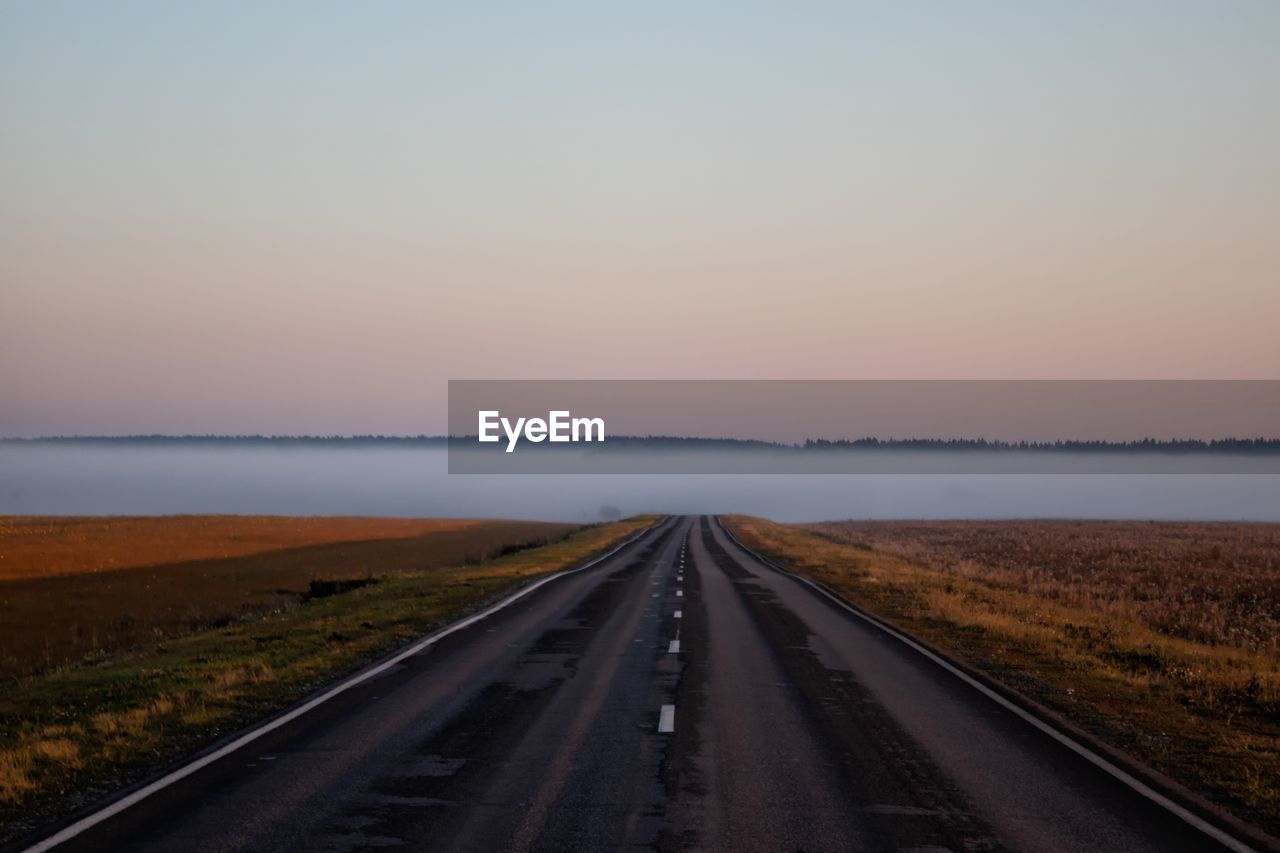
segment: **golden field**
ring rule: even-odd
[[[1225,645],[1251,651],[1280,653],[1280,525],[1243,523],[1093,521],[845,522],[804,525],[805,529],[844,542],[873,548],[951,574],[973,577],[1073,606],[1133,619],[1164,634],[1211,645]]]

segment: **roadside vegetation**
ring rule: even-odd
[[[5,680],[0,698],[0,844],[59,814],[63,814],[285,706],[364,663],[442,625],[537,576],[566,568],[614,545],[654,521],[646,516],[568,531],[562,526],[530,525],[519,538],[507,528],[480,554],[464,549],[453,551],[453,562],[445,564],[432,534],[393,540],[388,553],[363,542],[356,561],[335,576],[374,582],[320,584],[321,595],[303,596],[287,606],[176,636],[165,636],[34,675]],[[295,560],[294,548],[256,558]],[[538,547],[523,547],[534,534],[555,539]]]
[[[842,596],[982,670],[1272,834],[1280,836],[1280,652],[1277,645],[1277,596],[1280,568],[1280,525],[1071,522],[828,523],[813,525],[782,525],[758,518],[727,516],[724,521],[745,544],[828,586]]]

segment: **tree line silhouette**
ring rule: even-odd
[[[1280,453],[1280,438],[1155,439],[1151,437],[1128,441],[1100,440],[1007,441],[981,438],[904,438],[807,439],[799,444],[750,439],[667,436],[611,436],[596,448],[649,449],[759,449],[786,451],[872,450],[1069,452],[1250,453]],[[377,446],[447,446],[454,442],[463,447],[476,444],[476,435],[454,436],[430,435],[400,436],[375,434],[353,435],[270,435],[252,434],[230,435],[179,435],[142,434],[121,436],[54,436],[34,438],[0,438],[1,443],[84,443],[170,445],[180,444]],[[545,443],[528,447],[562,447]]]

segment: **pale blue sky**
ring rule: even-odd
[[[499,377],[976,377],[1273,378],[1280,355],[1274,324],[1280,304],[1280,3],[1259,2],[455,4],[5,2],[0,12],[0,434],[92,432],[433,432],[443,425],[444,379]]]

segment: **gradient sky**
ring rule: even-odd
[[[76,3],[41,0],[0,5],[0,435],[161,432],[442,433],[448,378],[1275,378],[1280,354],[1280,4],[1271,2],[672,3]]]

